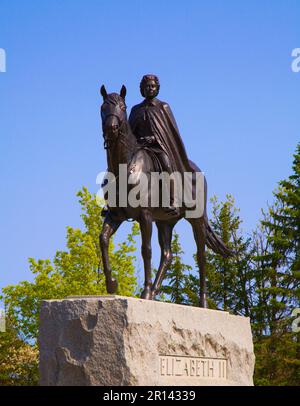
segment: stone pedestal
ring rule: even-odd
[[[63,300],[49,300],[42,303],[40,315],[40,332],[39,336],[40,356],[40,385],[102,385],[106,386],[125,385],[253,385],[254,356],[250,323],[248,318],[231,315],[225,312],[147,300],[117,296],[70,297]]]

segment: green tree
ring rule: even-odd
[[[231,258],[224,258],[220,255],[215,253],[211,250],[207,250],[207,284],[209,303],[210,307],[232,312],[250,317],[252,304],[251,295],[253,288],[253,275],[250,265],[251,259],[250,238],[244,239],[241,227],[242,222],[239,216],[239,211],[234,205],[234,198],[230,195],[226,195],[226,202],[219,202],[217,198],[213,197],[210,201],[213,203],[211,224],[214,230],[222,239],[227,246],[231,248],[234,254]]]
[[[82,217],[84,224],[84,230],[67,227],[67,249],[63,251],[57,251],[53,261],[29,258],[30,271],[34,274],[34,282],[25,281],[3,288],[3,295],[6,305],[8,316],[21,338],[25,341],[31,341],[36,339],[38,334],[38,319],[41,300],[62,298],[72,295],[104,295],[106,291],[99,245],[99,235],[103,221],[101,214],[102,207],[98,204],[96,196],[92,194],[84,187],[78,194],[79,200],[82,210]],[[114,273],[119,282],[118,294],[126,296],[134,296],[137,289],[134,264],[135,257],[132,253],[136,250],[134,237],[138,231],[135,224],[126,240],[115,247],[112,240],[109,249],[110,257]]]
[[[6,332],[0,332],[0,386],[9,386],[11,385],[26,386],[38,385],[38,351],[36,346],[26,343],[19,338],[17,329],[11,324],[10,319],[6,319]]]
[[[293,309],[300,306],[300,142],[296,150],[292,168],[294,173],[285,180],[279,181],[279,187],[274,191],[275,202],[264,215],[262,222],[267,239],[269,249],[265,254],[263,258],[267,264],[269,273],[270,284],[267,288],[270,293],[273,305],[273,313],[270,315],[269,326],[271,333],[275,325],[276,321],[290,315]]]
[[[183,251],[179,239],[178,233],[174,232],[172,243],[172,251],[173,257],[171,265],[169,269],[167,270],[165,279],[161,289],[161,293],[167,295],[166,297],[170,299],[171,302],[179,304],[189,304],[189,295],[191,294],[189,290],[189,286],[187,282],[188,274],[187,272],[191,271],[192,267],[182,262],[182,257]]]
[[[259,276],[257,280],[257,292],[259,299],[256,306],[255,340],[255,346],[257,357],[255,376],[256,384],[293,385],[300,385],[300,338],[298,334],[291,331],[291,314],[294,308],[300,307],[300,274],[299,270],[300,216],[300,144],[298,144],[293,164],[293,174],[286,180],[279,182],[279,186],[274,193],[275,200],[273,205],[269,207],[267,212],[263,212],[262,227],[263,236],[259,240],[254,258],[257,265],[256,270]]]
[[[281,255],[281,258],[290,269],[295,278],[299,279],[300,275],[300,142],[297,146],[292,168],[294,173],[288,177],[288,179],[279,182],[279,187],[274,193],[278,205],[281,209],[274,212],[270,211],[270,214],[275,221],[270,223],[266,222],[265,224],[273,230],[272,241],[274,248],[276,248]]]
[[[288,258],[283,255],[285,248],[279,243],[281,231],[280,223],[276,215],[282,210],[282,206],[276,201],[272,207],[270,207],[268,213],[263,213],[263,218],[260,228],[260,233],[256,233],[253,239],[254,245],[253,262],[255,270],[255,290],[257,299],[254,307],[255,317],[254,330],[257,331],[259,336],[276,333],[278,326],[281,326],[280,322],[290,317],[293,310],[298,305],[297,296],[297,292],[299,289],[299,282],[290,268]]]

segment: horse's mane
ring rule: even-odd
[[[122,129],[121,129],[126,139],[127,145],[128,150],[133,154],[136,152],[138,144],[137,145],[137,140],[131,129],[131,128],[129,123],[127,119],[123,124]]]
[[[118,105],[120,101],[124,103],[125,106],[125,102],[123,98],[117,93],[109,93],[105,99],[105,103],[111,104],[116,106],[117,105]]]

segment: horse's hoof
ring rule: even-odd
[[[141,295],[141,298],[144,299],[148,300],[152,300],[152,294],[151,287],[147,286],[148,287],[145,287]]]
[[[116,279],[115,278],[111,278],[111,280],[106,282],[107,292],[111,294],[116,293],[118,288],[118,283]]]

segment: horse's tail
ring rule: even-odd
[[[231,249],[227,247],[220,237],[214,232],[209,223],[207,216],[205,216],[204,221],[205,230],[206,234],[206,243],[208,247],[218,254],[225,258],[230,257],[234,255],[234,253]]]

